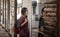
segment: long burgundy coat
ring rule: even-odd
[[[18,25],[20,37],[22,36],[27,37],[29,37],[29,33],[28,24],[28,20],[21,28],[21,24],[25,21],[26,17],[23,16],[22,15],[18,21]]]

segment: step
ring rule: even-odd
[[[51,24],[45,23],[44,26],[48,26],[55,27],[57,26],[55,24]]]
[[[56,8],[44,8],[44,11],[56,11]]]
[[[52,17],[44,16],[44,18],[43,16],[44,20],[54,20],[52,21],[56,20],[56,17]]]
[[[45,3],[44,8],[57,8],[57,5],[55,4],[46,4]]]
[[[52,1],[54,0],[44,3],[46,4],[56,4],[58,2],[56,0]]]
[[[43,11],[43,13],[56,13],[56,11]]]

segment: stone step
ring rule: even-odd
[[[58,6],[55,4],[46,4],[43,6],[48,7],[53,7],[53,8]]]
[[[43,13],[56,13],[56,11],[49,11],[45,10],[47,11],[43,11]]]
[[[57,5],[55,4],[46,4],[45,3],[44,8],[57,8]]]
[[[53,0],[50,2],[51,1],[44,3],[47,4],[56,4],[58,2],[55,0],[53,2]]]
[[[44,11],[56,11],[56,8],[44,8]]]

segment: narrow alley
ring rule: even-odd
[[[59,27],[59,21],[58,23],[59,19],[58,21],[59,17],[58,14],[59,16],[58,12],[59,14],[59,5],[58,7],[59,4],[57,0],[0,0],[0,37],[25,37],[29,36],[30,37],[57,37],[58,36],[59,37],[58,33],[60,32],[59,29],[58,25]],[[22,16],[22,20],[21,18]],[[57,5],[57,3],[58,3],[58,4]],[[57,9],[58,9],[58,10],[57,11]],[[22,23],[22,21],[23,21],[23,22]],[[21,24],[20,25],[20,23],[21,23]],[[21,27],[21,25],[22,25],[22,26]],[[25,27],[25,28],[24,29],[24,27]]]

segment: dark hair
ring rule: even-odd
[[[41,13],[43,14],[44,9],[43,7]]]
[[[28,8],[24,7],[21,9],[21,14],[24,15],[22,14],[26,13],[27,9]]]

